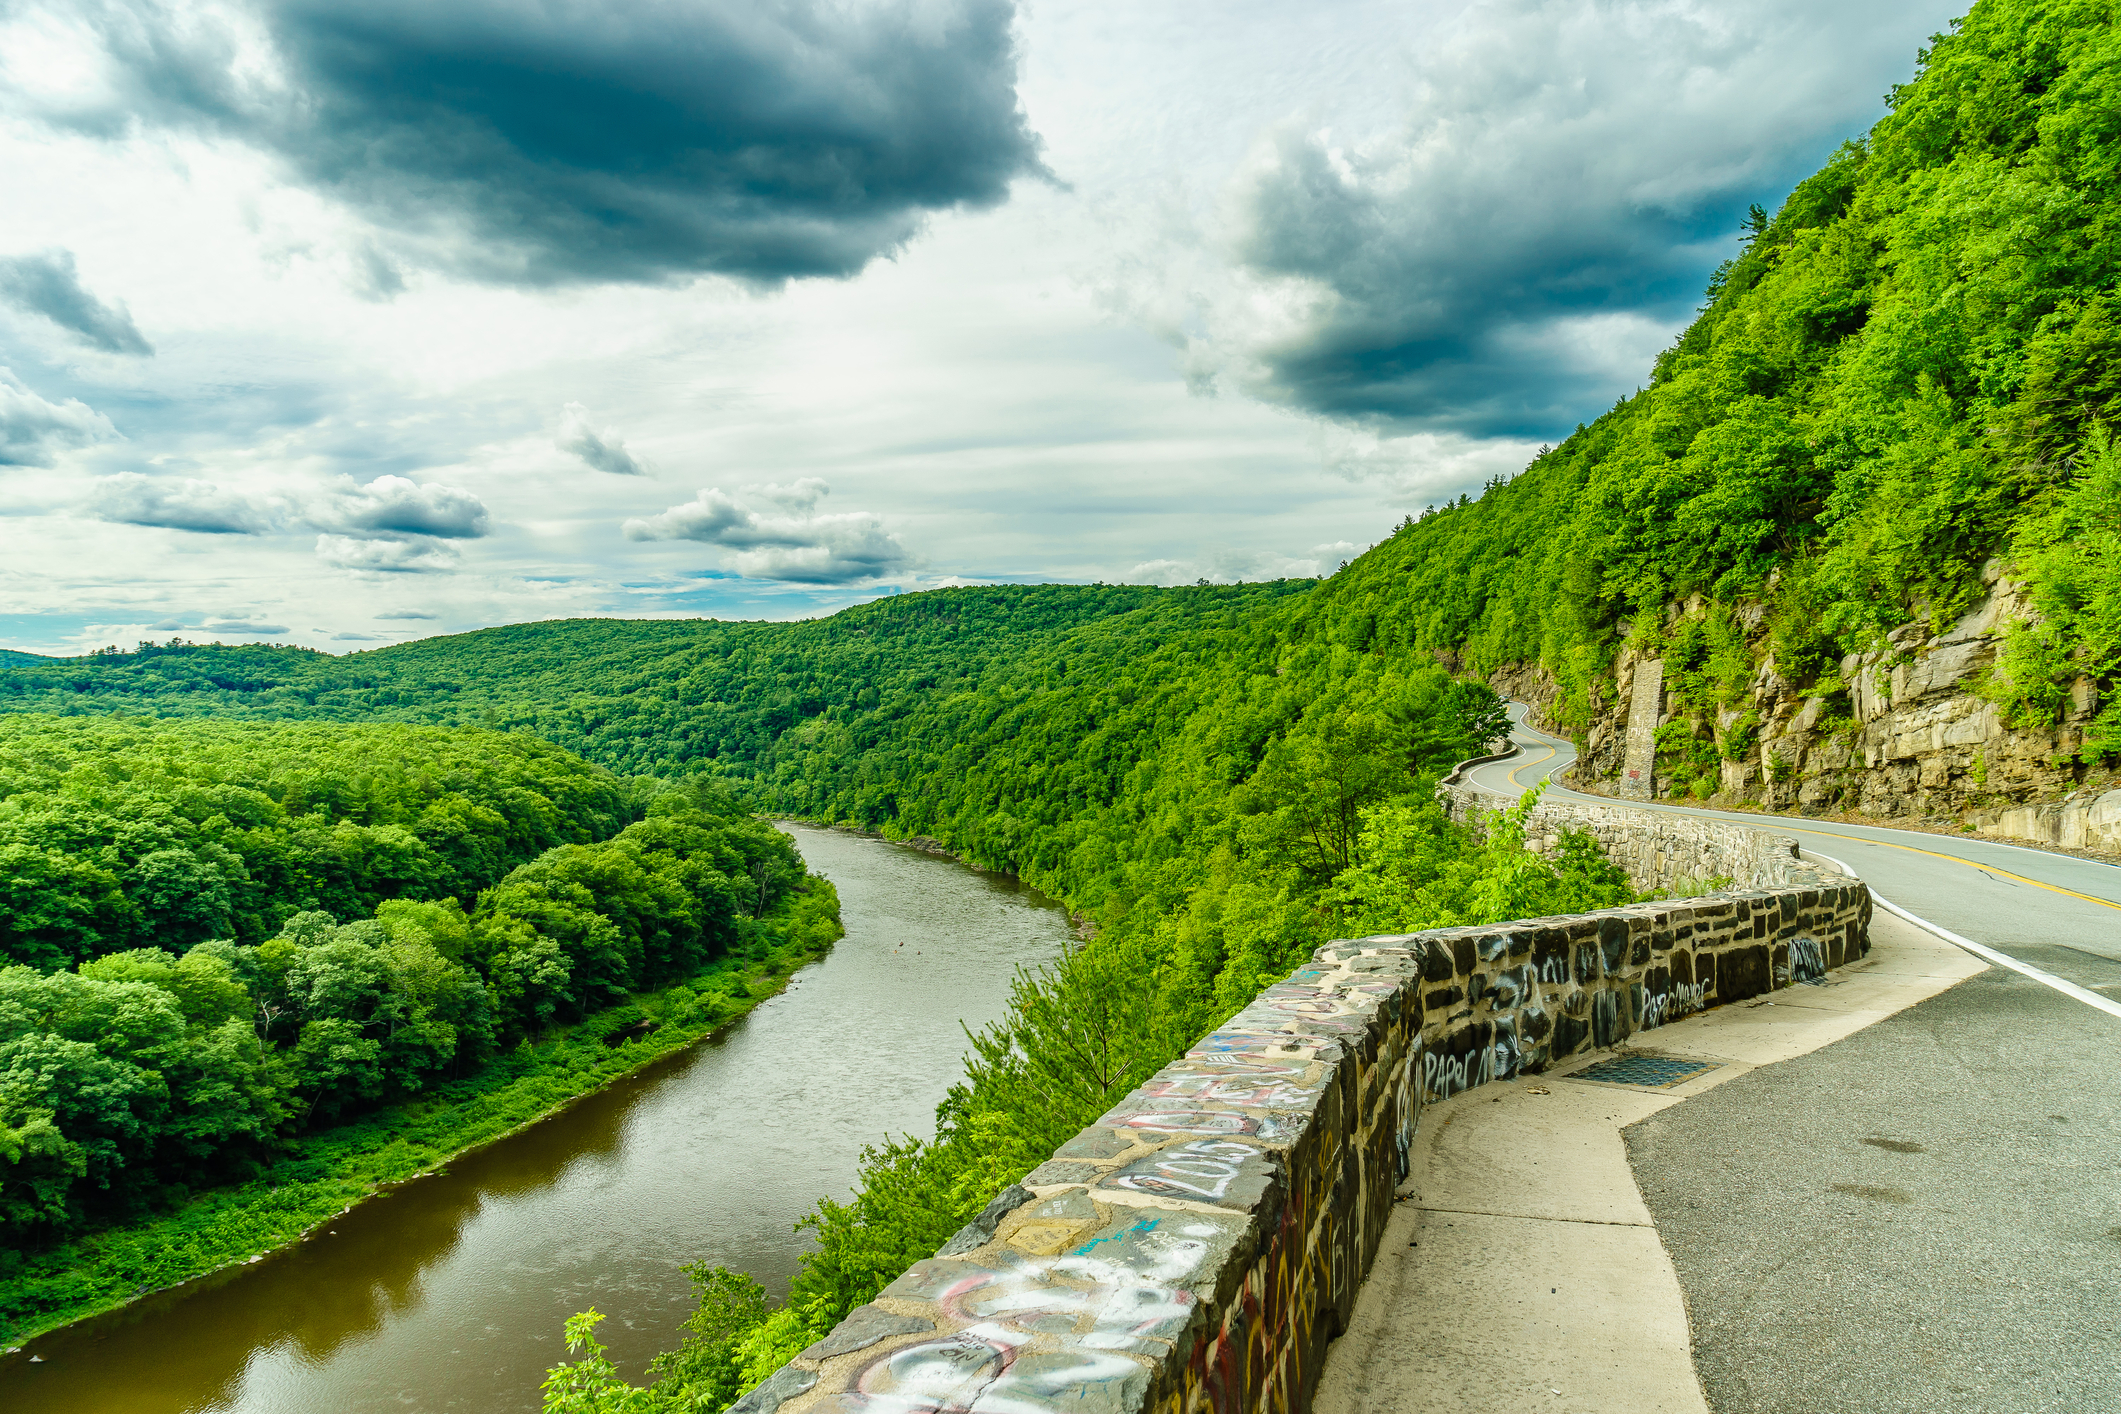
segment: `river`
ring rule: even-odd
[[[564,1355],[561,1322],[591,1305],[610,1317],[598,1330],[627,1374],[638,1379],[651,1354],[676,1343],[691,1301],[679,1264],[703,1259],[747,1270],[780,1296],[808,1243],[791,1225],[821,1197],[850,1193],[860,1146],[900,1132],[931,1133],[935,1105],[963,1073],[961,1020],[976,1029],[1003,1014],[1014,968],[1054,957],[1068,932],[1065,912],[1030,889],[904,847],[830,830],[787,824],[810,867],[838,886],[847,935],[826,959],[801,970],[790,988],[701,1046],[664,1060],[524,1132],[355,1209],[325,1232],[283,1253],[41,1338],[0,1364],[0,1409],[80,1414],[352,1414],[364,1411],[535,1412],[542,1373]]]

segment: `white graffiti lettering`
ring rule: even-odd
[[[1177,1146],[1145,1162],[1150,1172],[1129,1172],[1111,1180],[1115,1186],[1146,1193],[1161,1193],[1173,1189],[1212,1200],[1224,1197],[1246,1160],[1259,1152],[1245,1145],[1204,1141]]]

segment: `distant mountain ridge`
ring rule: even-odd
[[[280,645],[141,645],[133,651],[56,659],[16,653],[0,660],[0,711],[84,712],[332,721],[399,721],[530,729],[619,771],[667,770],[707,760],[754,761],[787,731],[828,710],[859,712],[895,699],[981,682],[1037,646],[1078,629],[1117,620],[1169,635],[1201,614],[1259,606],[1312,587],[1313,581],[1166,590],[1142,586],[971,586],[882,599],[822,619],[791,622],[577,619],[511,625],[425,639],[338,657]]]

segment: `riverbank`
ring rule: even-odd
[[[366,1198],[415,1178],[549,1117],[636,1070],[701,1042],[780,991],[797,969],[823,956],[841,935],[838,894],[830,882],[812,875],[807,892],[798,893],[741,948],[685,982],[606,1011],[493,1060],[476,1074],[351,1123],[295,1139],[262,1176],[248,1183],[202,1192],[159,1219],[101,1230],[41,1253],[23,1254],[0,1285],[0,1340],[13,1347],[42,1333],[125,1306],[143,1297],[260,1260],[304,1240]]]

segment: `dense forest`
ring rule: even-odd
[[[577,620],[515,625],[336,657],[301,648],[148,643],[66,659],[0,658],[0,711],[365,722],[389,721],[502,728],[522,727],[619,772],[658,772],[703,758],[745,763],[768,753],[781,735],[825,712],[868,712],[887,723],[921,700],[981,682],[1028,648],[1085,625],[1128,614],[1180,634],[1195,615],[1233,605],[1251,608],[1313,587],[1309,580],[1175,593],[1136,586],[997,586],[884,599],[805,624]]]
[[[712,783],[619,778],[529,734],[404,726],[351,727],[19,715],[0,719],[0,1233],[11,1256],[93,1226],[158,1211],[184,1192],[253,1175],[296,1137],[464,1076],[523,1041],[691,977],[716,959],[757,946],[760,922],[807,884],[791,842]]]
[[[2020,725],[2056,720],[2070,682],[2082,675],[2110,691],[2085,756],[2121,756],[2121,598],[2121,470],[2106,438],[2121,396],[2121,44],[2109,5],[2088,0],[1985,0],[1922,53],[1918,76],[1889,95],[1890,114],[1797,187],[1772,217],[1755,207],[1739,254],[1715,273],[1699,316],[1648,373],[1648,386],[1546,451],[1515,479],[1409,522],[1307,601],[1304,614],[1364,626],[1378,650],[1451,648],[1476,670],[1537,661],[1560,681],[1564,722],[1584,723],[1628,634],[1665,655],[1668,683],[1688,706],[1737,705],[1754,667],[1740,615],[1748,603],[1765,606],[1776,671],[1830,697],[1843,655],[1880,646],[1884,632],[1911,619],[1944,627],[1982,595],[1982,564],[2000,556],[2042,614],[2015,634],[1986,689]]]

